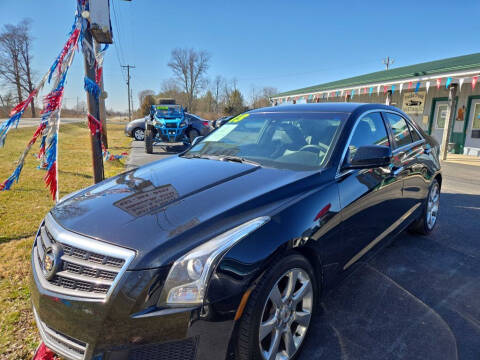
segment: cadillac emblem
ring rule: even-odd
[[[51,280],[53,278],[60,268],[61,262],[61,257],[63,253],[62,247],[57,242],[50,247],[46,249],[43,259],[43,274],[47,280]]]

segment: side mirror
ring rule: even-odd
[[[353,158],[350,162],[347,161],[343,168],[346,169],[354,169],[373,168],[387,166],[391,164],[392,153],[390,147],[378,145],[372,145],[370,146],[362,146],[357,149]]]
[[[204,137],[205,136],[198,136],[192,141],[191,145],[192,147],[194,146],[201,141]]]

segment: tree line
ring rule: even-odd
[[[238,89],[236,78],[228,79],[220,75],[211,78],[207,77],[211,56],[207,51],[181,48],[172,50],[168,66],[172,71],[172,78],[163,81],[159,93],[152,90],[143,90],[138,93],[140,108],[135,112],[137,116],[147,115],[151,105],[157,104],[160,98],[174,98],[177,104],[181,104],[191,112],[197,113],[206,118],[213,119],[223,115],[235,115],[249,109],[270,106],[270,97],[277,93],[277,89],[270,87],[257,88],[252,85],[250,94],[244,94]]]

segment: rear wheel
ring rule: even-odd
[[[283,259],[268,271],[252,293],[239,325],[239,335],[236,348],[237,358],[243,360],[251,359],[258,360],[282,359],[287,360],[295,359],[298,355],[308,333],[316,301],[316,282],[313,269],[309,262],[301,255],[295,254]]]
[[[189,132],[188,136],[189,136],[190,143],[192,143],[195,138],[201,135],[200,134],[196,129],[191,129]]]
[[[434,179],[430,187],[428,196],[424,205],[424,209],[420,218],[413,223],[410,228],[412,231],[423,235],[427,235],[433,231],[437,222],[439,208],[440,202],[440,187],[438,181]]]
[[[147,125],[147,127],[145,131],[145,139],[144,141],[145,145],[145,149],[146,153],[151,154],[153,153],[153,130],[151,126],[149,125]]]

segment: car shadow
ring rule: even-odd
[[[480,196],[444,193],[441,197],[441,210],[437,227],[430,236],[416,236],[404,231],[391,243],[378,250],[369,261],[362,264],[336,288],[322,298],[319,311],[314,318],[309,338],[299,359],[443,359],[480,359],[480,239],[478,228],[480,217]]]
[[[160,155],[174,155],[186,150],[188,147],[184,145],[154,145],[153,150],[153,154]]]

